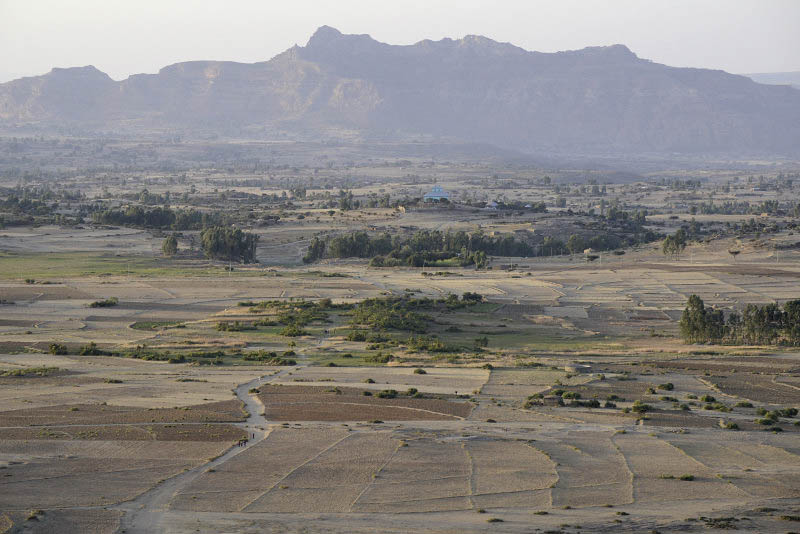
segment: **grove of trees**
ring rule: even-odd
[[[132,205],[124,208],[99,211],[92,214],[92,218],[95,223],[112,225],[129,226],[167,230],[197,230],[225,223],[220,213],[208,212],[203,212],[196,210],[175,210],[163,207],[148,208],[136,205]]]
[[[787,345],[796,346],[800,345],[800,300],[789,300],[781,306],[773,302],[761,306],[753,304],[747,305],[741,314],[731,310],[727,315],[720,309],[706,306],[699,296],[691,294],[679,323],[682,338],[689,343],[745,344],[762,345]]]
[[[231,226],[214,226],[201,231],[201,238],[202,249],[207,257],[214,259],[247,263],[255,262],[256,249],[259,236]]]

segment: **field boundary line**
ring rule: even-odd
[[[351,503],[348,510],[349,512],[353,512],[353,508],[361,497],[361,496],[365,494],[368,490],[374,483],[378,474],[387,466],[396,455],[402,446],[405,442],[396,438],[392,438],[397,440],[399,442],[395,449],[386,461],[372,474],[372,478],[359,493]]]
[[[297,466],[291,469],[291,470],[252,500],[243,506],[239,508],[240,513],[248,507],[275,488],[282,482],[286,480],[290,476],[299,469],[305,466],[311,462],[317,459],[322,455],[332,449],[351,436],[349,433],[327,447],[321,450],[316,454]]]

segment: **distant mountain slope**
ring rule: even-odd
[[[793,72],[758,73],[746,74],[745,76],[749,77],[758,83],[776,85],[790,85],[796,88],[800,89],[800,71],[795,71]]]
[[[321,27],[303,48],[296,46],[266,62],[251,64],[209,61],[184,62],[166,67],[156,74],[140,74],[117,83],[93,67],[53,69],[50,73],[0,84],[0,125],[138,132],[152,129],[183,131],[200,130],[245,136],[273,136],[285,131],[308,138],[343,135],[385,139],[421,135],[466,142],[488,143],[516,150],[565,154],[610,154],[675,153],[752,155],[761,154],[797,154],[800,149],[800,91],[789,87],[757,84],[749,78],[720,71],[669,67],[643,60],[621,45],[555,53],[532,52],[477,36],[396,46],[380,43],[365,35],[344,35],[331,27]]]

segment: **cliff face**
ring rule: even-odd
[[[309,136],[356,130],[363,138],[425,134],[452,140],[487,143],[527,151],[551,151],[563,154],[704,153],[797,155],[800,150],[800,92],[792,87],[760,85],[748,78],[714,70],[674,68],[643,60],[621,45],[555,53],[537,53],[475,35],[456,40],[424,41],[406,47],[382,44],[365,35],[343,35],[333,28],[321,27],[304,47],[294,47],[268,61],[254,64],[199,61],[170,65],[156,74],[135,75],[117,83],[93,67],[54,70],[45,75],[0,84],[0,126],[33,125],[43,128],[54,126],[100,130],[179,129],[199,128],[223,132],[299,132]]]

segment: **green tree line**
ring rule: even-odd
[[[781,306],[776,303],[762,305],[748,304],[740,314],[733,310],[726,315],[723,310],[705,305],[702,299],[696,295],[691,295],[682,314],[679,325],[682,338],[689,343],[745,344],[762,345],[787,345],[796,346],[800,345],[800,299],[788,301]]]
[[[122,208],[99,211],[92,214],[92,218],[95,223],[124,226],[131,226],[167,230],[199,230],[213,226],[221,225],[226,222],[221,214],[213,212],[203,212],[196,210],[175,210],[165,207],[148,208],[136,205],[132,205]]]

